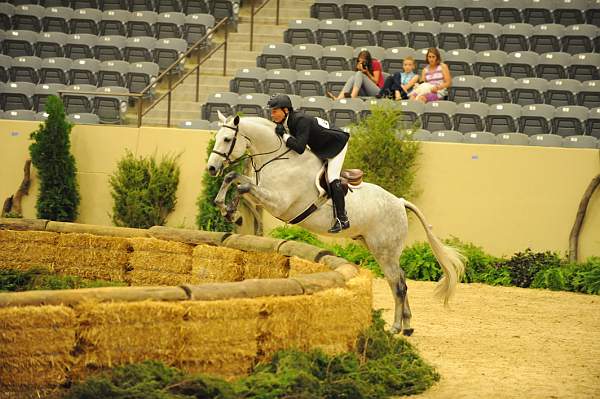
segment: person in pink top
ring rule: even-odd
[[[327,95],[334,100],[337,100],[345,97],[374,96],[378,94],[384,83],[381,64],[379,60],[372,58],[369,51],[363,50],[359,54],[357,58],[356,73],[350,77],[339,94],[336,96],[327,91]]]
[[[447,95],[448,91],[447,89],[451,86],[451,75],[448,66],[444,63],[441,62],[441,57],[437,48],[429,48],[426,55],[426,60],[428,65],[423,68],[421,75],[422,89],[427,88],[426,90],[415,89],[412,95],[412,98],[425,103],[432,101],[442,100]]]

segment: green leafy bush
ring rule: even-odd
[[[528,248],[523,252],[519,252],[513,255],[510,259],[502,261],[500,267],[508,269],[511,277],[512,285],[525,288],[530,286],[538,272],[551,268],[560,267],[563,262],[557,254],[549,251],[543,252],[534,252]]]
[[[400,257],[400,265],[405,272],[407,278],[418,280],[431,281],[438,281],[442,274],[442,271],[429,245],[424,242],[418,242],[406,248],[405,248]]]
[[[416,196],[416,191],[413,187],[419,151],[419,142],[410,140],[406,132],[401,132],[399,138],[395,135],[402,112],[395,102],[391,102],[372,107],[372,114],[368,117],[361,120],[357,125],[353,126],[344,166],[352,168],[361,168],[365,174],[365,179],[372,183],[379,185],[395,195],[409,199]]]
[[[119,161],[116,172],[110,177],[111,193],[114,202],[112,219],[116,226],[147,228],[157,225],[164,225],[169,214],[174,210],[176,203],[176,193],[179,180],[180,169],[177,163],[179,156],[165,156],[158,163],[154,156],[136,158],[131,152],[127,151],[125,156]]]
[[[276,228],[271,231],[270,234],[271,237],[280,239],[291,240],[302,242],[322,248],[326,248],[328,246],[323,242],[314,234],[307,230],[297,226],[289,225],[284,225]]]
[[[35,167],[40,181],[40,189],[36,205],[38,218],[51,220],[72,222],[77,218],[80,199],[76,177],[76,169],[75,160],[70,151],[70,134],[72,126],[66,119],[62,101],[56,96],[50,96],[46,105],[46,110],[48,117],[30,137],[34,141],[29,148],[32,163]]]
[[[545,288],[553,290],[563,290],[593,294],[600,294],[600,258],[596,257],[591,257],[585,262],[564,264],[558,267],[553,267],[541,270],[536,274],[531,285],[532,288]]]
[[[257,365],[249,376],[230,382],[217,378],[203,375],[189,376],[176,369],[151,361],[116,368],[112,372],[91,378],[72,387],[66,397],[72,399],[112,398],[133,399],[154,399],[218,398],[222,399],[245,398],[267,399],[284,398],[311,399],[318,398],[337,399],[341,398],[368,399],[385,398],[394,395],[410,395],[422,392],[439,380],[439,374],[421,359],[413,347],[405,339],[394,336],[384,330],[384,323],[379,312],[375,312],[372,326],[362,333],[358,341],[356,351],[332,356],[328,356],[318,349],[307,353],[292,349],[277,352],[270,361]]]
[[[124,286],[128,284],[122,282],[84,279],[78,276],[62,275],[56,275],[47,269],[41,268],[33,268],[28,270],[5,269],[0,271],[0,291],[18,292],[32,290],[54,290],[67,289],[90,288],[113,286]]]

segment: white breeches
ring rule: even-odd
[[[346,152],[348,147],[348,143],[343,147],[343,148],[335,157],[328,159],[327,176],[328,182],[330,183],[335,180],[340,178],[340,175],[344,161]]]

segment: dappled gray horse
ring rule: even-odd
[[[316,177],[322,168],[322,161],[309,150],[301,154],[289,150],[278,135],[274,133],[275,126],[270,120],[254,117],[225,117],[219,113],[222,127],[217,131],[215,144],[207,165],[208,172],[213,176],[220,174],[224,167],[243,157],[248,157],[254,170],[252,178],[232,171],[226,175],[220,191],[214,201],[226,214],[225,196],[229,187],[234,183],[239,193],[262,207],[273,216],[285,222],[296,221],[310,208],[318,208],[297,224],[315,233],[326,235],[332,221],[331,201],[326,201],[316,183]],[[399,258],[404,247],[408,229],[406,207],[414,212],[422,223],[433,251],[444,273],[435,291],[447,304],[464,270],[461,255],[453,248],[445,245],[434,235],[420,210],[413,204],[388,192],[379,186],[364,182],[350,190],[346,197],[346,208],[352,226],[334,236],[362,239],[381,266],[395,299],[394,322],[390,330],[394,333],[402,331],[404,335],[411,335],[413,330],[410,326],[411,314],[407,294],[404,271],[399,267]]]

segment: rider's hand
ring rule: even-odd
[[[282,124],[277,124],[275,130],[276,134],[280,136],[281,138],[284,135],[285,131],[285,130]]]

